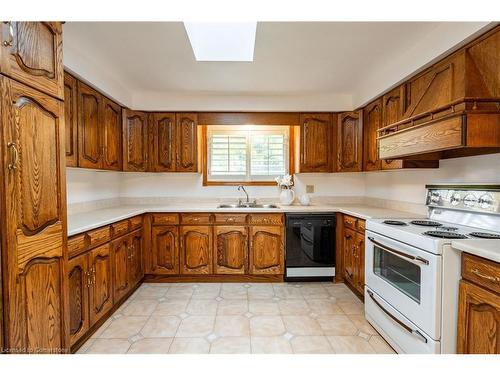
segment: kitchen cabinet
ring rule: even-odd
[[[500,354],[500,264],[489,260],[465,253],[462,253],[462,280],[460,281],[458,311],[457,353],[465,354]]]
[[[248,229],[244,226],[214,226],[214,274],[236,274],[243,275],[247,272],[248,262]]]
[[[367,105],[363,110],[364,117],[363,121],[364,125],[363,134],[363,171],[375,171],[381,169],[381,161],[378,157],[378,143],[377,139],[378,135],[377,131],[382,125],[382,99],[379,99]]]
[[[113,267],[111,247],[109,243],[108,243],[90,251],[89,256],[89,264],[91,276],[91,284],[89,296],[90,304],[90,325],[94,324],[106,314],[113,306]]]
[[[208,226],[180,226],[180,274],[188,275],[193,274],[202,274],[207,275],[212,274],[212,228]]]
[[[78,140],[77,135],[78,129],[77,125],[78,121],[77,102],[78,98],[77,89],[77,80],[69,74],[65,72],[64,75],[64,98],[65,120],[65,140],[66,162],[66,166],[71,167],[78,167]]]
[[[149,170],[155,172],[172,172],[176,171],[178,150],[177,143],[177,126],[175,113],[154,113],[149,115],[148,119],[150,132],[150,166]]]
[[[111,170],[122,170],[122,163],[121,107],[104,96],[97,91],[81,82],[78,82],[78,144],[79,166],[85,168],[89,168]],[[70,104],[66,102],[66,107]]]
[[[299,173],[316,172],[333,172],[333,145],[332,114],[318,113],[316,114],[300,114],[300,126],[299,149],[300,156],[299,169]]]
[[[123,109],[122,113],[123,121],[123,126],[122,130],[123,134],[123,171],[129,171],[144,172],[147,170],[148,162],[148,126],[145,113],[138,111],[134,111],[127,109]]]
[[[65,350],[68,346],[66,336],[64,263],[66,248],[66,210],[64,124],[64,109],[62,101],[0,74],[0,114],[1,118],[0,135],[1,139],[2,187],[0,191],[0,202],[2,221],[0,237],[2,250],[8,249],[8,257],[3,258],[4,313],[9,319],[5,321],[5,347],[23,352],[38,351]],[[48,89],[50,80],[42,79],[38,85],[35,78],[19,71],[9,58],[3,56],[2,73],[11,75],[36,87]],[[27,25],[16,24],[14,32],[17,37],[13,49],[29,47],[20,45],[26,37]],[[30,47],[41,54],[37,58],[44,59],[44,50],[39,50],[36,44]],[[31,52],[22,50],[19,55],[33,58]],[[46,27],[32,27],[43,33]],[[5,58],[10,65],[5,71]],[[34,36],[35,41],[43,36]],[[61,91],[63,86],[61,69]],[[2,54],[7,50],[2,46]],[[33,62],[32,67],[40,67]]]
[[[69,293],[69,324],[70,344],[72,345],[80,339],[88,330],[90,326],[89,319],[89,290],[92,280],[88,265],[88,254],[83,254],[68,261],[67,273]]]
[[[254,275],[280,275],[284,274],[284,238],[283,227],[277,226],[251,226],[250,232],[249,267],[249,274]]]
[[[123,236],[113,241],[111,245],[113,260],[113,297],[115,301],[119,301],[130,289],[131,284],[130,283],[130,238],[127,236]]]
[[[343,235],[342,248],[344,275],[344,282],[362,296],[364,293],[364,283],[365,277],[364,273],[365,269],[364,253],[365,229],[365,221],[362,219],[347,215],[343,215],[343,229],[342,231]]]
[[[130,250],[129,259],[129,283],[130,287],[138,284],[142,279],[144,275],[143,259],[142,236],[142,230],[136,230],[129,235]]]
[[[196,113],[177,113],[176,116],[177,130],[176,171],[181,172],[198,172],[198,161],[197,144],[198,140],[197,133],[198,118]]]
[[[64,77],[62,59],[62,24],[58,22],[2,22],[0,29],[0,38],[2,42],[0,46],[0,73],[28,86],[58,99],[64,99]]]
[[[357,172],[361,171],[363,166],[362,162],[363,152],[363,110],[340,113],[338,117],[337,154],[337,172]]]
[[[178,227],[169,225],[165,226],[161,226],[153,226],[151,234],[152,261],[151,272],[155,274],[166,275],[179,275],[179,240]]]

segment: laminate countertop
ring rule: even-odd
[[[465,252],[494,261],[500,263],[500,240],[494,239],[468,239],[466,240],[456,240],[451,242],[451,246],[455,249],[460,251]]]
[[[303,206],[299,205],[283,206],[273,209],[225,209],[221,209],[217,208],[217,203],[185,203],[177,205],[173,204],[153,205],[149,204],[139,205],[127,205],[104,208],[68,215],[68,237],[77,234],[131,217],[149,212],[163,212],[167,213],[176,212],[182,213],[197,212],[224,213],[289,213],[294,212],[301,213],[318,213],[323,212],[327,213],[339,212],[364,219],[377,218],[419,218],[424,216],[412,213],[359,204],[327,204]]]

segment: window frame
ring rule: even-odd
[[[208,179],[208,164],[209,160],[208,149],[208,125],[198,125],[202,127],[201,132],[202,158],[202,164],[203,186],[237,186],[241,185],[246,186],[275,186],[276,182],[273,180],[254,180],[250,181],[246,180],[233,181],[229,180],[228,181],[220,180],[215,181]],[[295,145],[295,132],[294,130],[295,126],[286,124],[266,124],[266,126],[272,125],[279,126],[288,126],[288,174],[294,175],[295,165],[294,155]],[[240,126],[239,124],[234,124],[235,127]],[[230,125],[224,124],[224,126],[232,126]]]

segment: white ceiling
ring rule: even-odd
[[[373,78],[406,55],[406,61],[418,61],[419,57],[428,55],[431,43],[438,43],[443,36],[443,27],[463,27],[465,37],[482,27],[486,23],[471,23],[407,22],[403,23],[373,22],[258,22],[254,62],[196,62],[182,22],[69,22],[64,25],[65,56],[72,55],[70,69],[82,74],[89,69],[76,66],[85,63],[94,64],[132,94],[139,92],[173,92],[183,95],[198,95],[203,92],[215,95],[322,95],[359,95],[366,83],[387,88],[401,78],[389,78],[382,83],[373,83]],[[451,46],[448,39],[439,44],[437,52],[441,53]],[[361,94],[363,100],[375,96],[378,92]],[[85,57],[75,59],[74,53]]]

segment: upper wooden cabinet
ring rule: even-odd
[[[332,114],[319,113],[317,114],[300,114],[300,126],[299,149],[300,159],[298,172],[302,173],[309,172],[333,172],[333,157],[332,118]]]
[[[356,172],[362,170],[363,142],[363,110],[358,111],[339,113],[338,125],[337,146],[337,155],[338,159],[337,164],[337,172]]]
[[[198,164],[197,141],[198,143],[197,132],[198,119],[196,113],[176,113],[177,133],[176,167],[177,172],[196,172],[198,169]]]
[[[377,131],[382,125],[382,99],[378,99],[365,107],[363,111],[364,115],[363,134],[363,170],[366,171],[381,170],[381,162],[378,158],[378,143],[377,138],[378,134]]]
[[[122,170],[122,124],[121,107],[117,104],[105,97],[103,97],[102,104],[102,116],[101,114],[102,124],[101,126],[102,130],[103,155],[102,162],[102,168],[109,170]]]
[[[65,120],[65,142],[66,162],[66,166],[71,167],[78,167],[78,147],[77,139],[78,126],[77,128],[78,121],[77,102],[78,98],[77,91],[77,80],[69,74],[65,72],[64,77],[64,98]]]
[[[150,165],[149,170],[156,172],[173,172],[176,170],[177,162],[177,129],[175,113],[154,113],[149,115],[149,120],[150,140],[149,144],[150,148]]]
[[[123,171],[146,171],[148,166],[148,125],[145,113],[143,112],[126,109],[123,109],[122,113],[123,117]]]
[[[16,318],[6,321],[5,344],[8,348],[25,350],[60,349],[67,347],[63,297],[64,283],[63,265],[66,246],[66,213],[64,133],[64,108],[62,102],[5,76],[0,76],[1,147],[3,156],[1,206],[4,214],[0,237],[3,251],[8,249],[8,256],[4,260],[3,284],[5,293],[4,304],[5,316]]]
[[[10,77],[40,91],[59,99],[64,99],[64,82],[62,58],[62,26],[60,22],[2,22],[0,29],[0,73]]]

